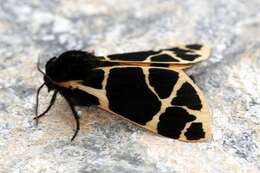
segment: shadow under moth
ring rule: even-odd
[[[185,74],[183,70],[198,62],[207,59],[210,51],[208,47],[200,44],[190,44],[156,51],[144,51],[109,55],[105,56],[96,56],[92,53],[74,50],[65,52],[58,57],[53,57],[45,64],[45,73],[38,66],[38,70],[44,75],[44,83],[37,89],[36,106],[36,121],[48,112],[54,103],[58,93],[64,97],[71,109],[76,123],[76,129],[71,141],[75,138],[80,128],[79,116],[74,106],[87,106],[96,105],[102,109],[117,115],[151,131],[166,137],[188,142],[196,142],[209,140],[212,136],[211,131],[211,118],[208,106],[202,92],[189,76]],[[43,86],[47,86],[49,91],[54,91],[49,105],[43,113],[38,114],[38,102],[39,94]]]

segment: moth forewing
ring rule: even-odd
[[[98,89],[88,86],[82,81],[70,81],[59,83],[60,86],[72,89],[78,89],[94,96],[98,98],[100,103],[98,106],[103,109],[118,115],[128,120],[153,132],[172,138],[190,142],[203,141],[207,140],[211,138],[211,132],[210,128],[211,122],[210,113],[205,99],[201,91],[187,75],[183,71],[156,67],[124,66],[118,66],[114,67],[107,67],[97,68],[104,71],[104,78],[102,82],[102,89]],[[164,98],[161,98],[160,92],[166,92],[157,89],[164,89],[168,84],[167,77],[162,75],[169,75],[169,81],[171,77],[171,72],[177,76],[176,81],[171,91],[167,91],[168,96]],[[187,103],[187,107],[185,102],[176,100],[177,106],[172,103],[175,98],[184,99],[189,98],[189,94],[191,95],[191,102],[194,96],[195,97],[195,101],[199,99],[201,106],[199,110],[196,108],[191,108],[193,103]],[[178,94],[185,84],[190,89],[191,93],[187,93],[178,96]],[[114,92],[119,92],[115,94],[119,97],[129,96],[124,98],[120,98],[120,102],[114,103],[116,97],[108,95],[114,95],[111,91],[111,85]],[[140,91],[140,96],[130,92],[141,89],[143,88],[146,94],[142,95],[142,91]],[[166,83],[162,85],[156,84],[151,80],[152,77],[159,81],[159,82]],[[135,80],[130,78],[139,78],[135,84],[127,81]],[[148,110],[158,106],[158,109],[152,113]],[[117,91],[117,86],[126,87]],[[152,76],[150,72],[156,72],[156,76]],[[154,102],[149,102],[149,99],[159,100]],[[147,112],[150,116],[142,113],[142,111]],[[141,83],[146,83],[142,86],[138,86]],[[159,101],[161,106],[156,105]],[[119,106],[113,106],[114,104],[119,104]],[[169,122],[171,119],[176,121]],[[140,72],[138,76],[136,72]],[[133,103],[138,101],[138,104]],[[124,72],[129,71],[128,74]],[[165,117],[167,122],[164,121]]]

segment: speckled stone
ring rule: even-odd
[[[125,0],[69,0],[65,1],[57,0],[34,1],[0,0],[0,173],[26,173],[30,172],[49,173],[57,172],[70,173],[113,173],[117,172],[128,173],[140,172],[145,173],[175,173],[179,172],[190,173],[228,173],[232,172],[241,173],[247,172],[254,173],[260,172],[260,55],[260,0],[243,1],[221,0],[182,1],[178,0],[141,0],[137,1]],[[35,91],[42,82],[42,76],[36,69],[35,65],[39,56],[43,54],[42,63],[68,49],[77,49],[94,50],[97,55],[171,47],[176,44],[200,42],[212,46],[212,53],[209,60],[193,67],[187,72],[193,75],[196,82],[204,92],[206,96],[211,109],[214,124],[213,128],[214,138],[210,143],[189,144],[169,139],[155,135],[113,115],[94,107],[86,108],[78,108],[81,114],[81,131],[74,142],[69,142],[75,125],[69,109],[65,101],[60,96],[51,111],[41,119],[37,128],[33,122],[35,102]],[[48,104],[50,97],[46,90],[41,94],[40,105],[42,111]]]

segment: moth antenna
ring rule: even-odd
[[[32,119],[36,120],[36,126],[38,123],[38,119],[43,116],[50,110],[52,106],[55,102],[58,91],[56,90],[55,90],[50,102],[49,106],[48,106],[44,112],[39,115],[38,114],[38,108],[36,114],[36,116]],[[38,98],[36,103],[38,104]],[[39,105],[35,106],[38,107],[38,106]]]

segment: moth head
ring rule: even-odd
[[[44,80],[49,90],[55,89],[55,83],[62,82],[64,82],[74,80],[82,80],[86,79],[90,75],[92,70],[97,66],[97,62],[96,58],[93,54],[86,52],[82,51],[72,50],[73,51],[68,51],[61,54],[60,56],[51,58],[46,64],[45,68],[46,74],[44,77]]]

